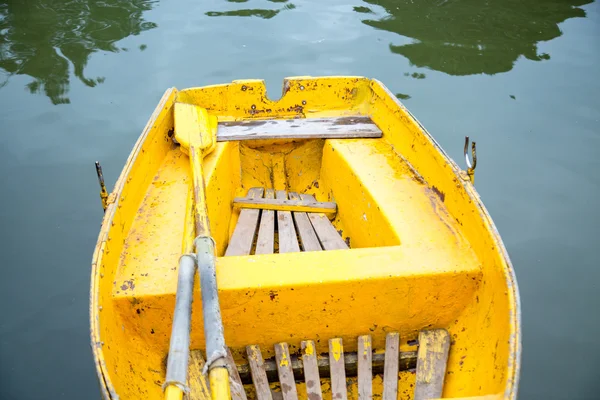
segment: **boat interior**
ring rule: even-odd
[[[177,262],[189,245],[193,193],[189,158],[177,140],[177,103],[204,108],[217,120],[217,144],[203,163],[210,229],[216,244],[218,288],[226,340],[242,391],[231,389],[234,399],[367,399],[380,396],[387,400],[497,395],[501,398],[514,387],[516,345],[513,291],[498,235],[466,176],[444,153],[393,95],[377,82],[362,78],[310,79],[287,79],[281,100],[269,101],[263,81],[240,81],[225,85],[167,92],[154,114],[108,201],[111,221],[97,250],[98,271],[92,292],[96,330],[91,333],[101,351],[99,364],[110,396],[161,398],[177,284]],[[190,398],[203,393],[201,372],[204,343],[200,294],[194,291],[191,335]]]

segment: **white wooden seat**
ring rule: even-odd
[[[218,123],[217,141],[229,141],[271,139],[333,139],[356,138],[382,138],[382,131],[372,121],[368,116],[342,116],[344,117],[283,119],[263,120],[227,121]]]

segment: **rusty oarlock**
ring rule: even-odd
[[[103,175],[102,168],[99,162],[97,160],[95,163],[98,180],[101,189],[100,192],[100,196],[102,203],[103,210],[105,211],[107,207],[107,203],[108,195],[105,185]]]
[[[476,148],[476,142],[473,140],[471,148],[472,164],[469,158],[468,152],[469,142],[469,136],[465,136],[464,155],[467,167],[467,171],[466,172],[472,184],[474,184],[474,175],[477,163]]]

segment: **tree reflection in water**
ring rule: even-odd
[[[146,0],[107,0],[101,1],[79,0],[10,0],[0,4],[0,67],[5,71],[4,86],[11,75],[29,75],[34,80],[26,86],[31,93],[44,92],[54,104],[69,103],[68,92],[70,80],[69,62],[73,64],[74,74],[86,85],[91,87],[103,82],[104,78],[89,78],[85,76],[84,70],[91,54],[97,51],[118,52],[124,50],[117,47],[114,43],[131,35],[137,35],[146,30],[153,28],[157,25],[142,18],[144,11],[150,10],[155,2]]]
[[[550,55],[538,51],[538,43],[559,37],[562,33],[558,24],[570,18],[586,16],[585,11],[578,7],[593,2],[589,0],[424,0],[420,1],[406,0],[365,0],[367,3],[383,7],[388,14],[376,20],[372,9],[367,7],[354,7],[355,11],[364,15],[363,23],[372,27],[391,32],[414,39],[412,43],[400,45],[390,44],[390,51],[405,56],[416,67],[425,67],[452,75],[493,74],[510,71],[517,59],[521,56],[536,61],[549,59]]]

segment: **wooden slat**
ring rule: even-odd
[[[308,400],[322,400],[322,393],[318,368],[316,351],[316,347],[314,341],[302,341],[301,344],[302,356],[302,360],[304,372],[304,379],[306,384],[307,396]]]
[[[437,399],[442,397],[443,386],[446,370],[448,356],[450,345],[450,338],[448,332],[444,329],[434,329],[436,330],[421,331],[419,334],[419,347],[417,357],[416,379],[414,400]]]
[[[372,400],[373,395],[372,386],[372,343],[370,335],[358,336],[358,400]]]
[[[385,360],[383,378],[383,400],[397,400],[398,382],[399,360],[399,334],[396,332],[386,334],[386,339]]]
[[[416,367],[417,351],[400,352],[399,371],[414,370]],[[345,352],[344,359],[345,365],[346,377],[357,376],[358,372],[358,357],[356,352]],[[325,355],[317,354],[317,364],[320,378],[330,378],[329,353]],[[278,382],[277,364],[274,359],[264,360],[265,369],[269,382]],[[384,374],[384,365],[385,353],[373,353],[373,374]],[[292,355],[292,366],[295,378],[299,380],[304,379],[303,363],[301,359]],[[249,364],[238,365],[238,370],[244,384],[251,384],[252,380]]]
[[[256,396],[257,400],[272,400],[271,392],[264,367],[264,361],[260,349],[257,345],[251,345],[246,347],[247,355],[253,381],[256,392]]]
[[[274,120],[253,120],[220,122],[218,126],[217,141],[249,140],[266,139],[277,139],[346,138],[382,138],[382,131],[366,116],[346,116],[344,117],[300,119]]]
[[[186,397],[187,400],[211,400],[208,378],[203,372],[205,361],[199,350],[192,350],[189,355],[188,372],[188,386],[190,390]]]
[[[336,202],[318,202],[313,198],[314,201],[304,201],[300,199],[294,200],[284,198],[286,199],[246,198],[236,198],[232,201],[235,208],[250,209],[256,209],[298,212],[312,212],[325,213],[329,215],[335,215],[337,208]]]
[[[293,212],[292,214],[297,228],[300,239],[301,245],[303,251],[318,251],[322,250],[322,248],[318,238],[308,217],[306,212]],[[300,196],[296,193],[290,192],[288,197],[292,200],[300,200]]]
[[[247,400],[247,396],[242,383],[240,375],[233,357],[229,348],[227,348],[227,353],[226,362],[228,367],[230,384],[230,388],[232,400]]]
[[[332,399],[339,400],[347,400],[346,378],[344,364],[343,342],[341,338],[329,339],[330,376],[331,378],[331,387]]]
[[[318,237],[323,249],[325,250],[348,249],[348,246],[325,215],[321,213],[307,213],[309,219]],[[299,196],[304,200],[311,201],[315,200],[313,196],[303,194]]]
[[[254,209],[242,209],[235,228],[224,256],[231,256],[246,255],[250,254],[255,234],[257,229],[260,212],[260,210]],[[263,188],[251,188],[248,192],[248,198],[258,198],[262,197],[264,190]]]
[[[277,211],[278,233],[279,253],[299,252],[300,250],[297,239],[294,223],[292,219],[291,212],[287,211]],[[284,191],[276,191],[276,199],[287,199],[287,193]]]
[[[298,396],[293,372],[291,363],[291,359],[287,343],[280,343],[275,345],[275,355],[277,363],[279,380],[280,381],[283,400],[297,400]]]
[[[262,212],[259,230],[257,240],[255,254],[272,254],[274,250],[274,239],[275,211],[269,210],[263,210]],[[274,199],[274,189],[266,189],[265,194],[265,199]]]

